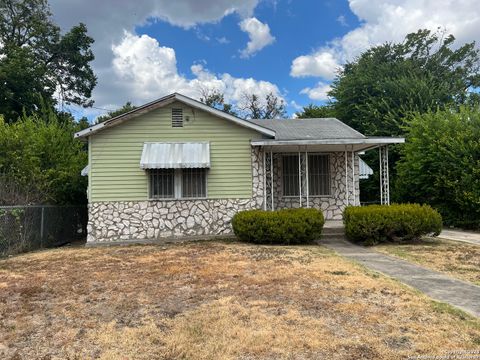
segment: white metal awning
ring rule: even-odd
[[[359,158],[359,178],[362,179],[368,179],[370,175],[374,174],[373,173],[373,170],[363,159]]]
[[[90,167],[91,166],[87,165],[81,170],[81,176],[88,176],[89,174]]]
[[[176,142],[174,143],[144,143],[140,164],[141,169],[190,168],[210,168],[210,147],[208,142],[192,143],[186,143]]]

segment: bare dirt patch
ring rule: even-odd
[[[60,249],[29,254],[0,261],[0,358],[9,359],[284,359],[400,359],[413,354],[437,354],[444,350],[473,349],[480,347],[480,322],[463,314],[433,303],[425,297],[391,280],[367,271],[318,246],[289,247],[257,246],[235,243],[205,242],[170,246],[139,246],[86,249]]]
[[[380,252],[402,258],[409,261],[419,264],[427,268],[446,273],[454,277],[480,285],[480,246],[472,244],[433,238],[425,238],[418,242],[406,244],[386,244],[375,246],[374,249]]]

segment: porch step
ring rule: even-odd
[[[326,221],[322,232],[321,239],[326,239],[335,241],[336,240],[344,240],[346,239],[345,234],[345,230],[342,222],[340,221]]]
[[[343,234],[341,235],[345,234],[345,231],[343,227],[324,227],[322,233],[323,234]]]
[[[342,233],[341,235],[340,233],[334,234],[322,233],[321,238],[322,239],[339,240],[345,240],[346,238],[345,234]]]
[[[335,234],[344,234],[345,232],[344,228],[323,228],[323,229],[322,233]]]

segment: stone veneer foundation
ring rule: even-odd
[[[95,202],[89,204],[89,215],[87,244],[114,242],[121,242],[175,238],[187,236],[200,236],[227,235],[232,234],[231,220],[235,213],[243,210],[264,208],[264,183],[263,152],[257,147],[252,147],[252,198],[242,199],[210,199],[155,201],[139,201]],[[343,153],[332,153],[330,158],[332,195],[327,197],[309,197],[309,206],[321,209],[327,219],[339,219],[346,205],[345,192],[345,159]],[[281,158],[278,153],[274,159],[274,209],[299,207],[300,197],[281,197],[281,183],[277,180],[281,178]],[[271,182],[266,181],[266,206],[269,210],[271,203]],[[358,178],[355,185],[357,201],[359,197]],[[355,170],[358,175],[358,155],[355,161]],[[302,206],[306,206],[306,196],[302,196]],[[353,200],[353,191],[350,184],[349,194]],[[352,184],[351,170],[347,180]]]

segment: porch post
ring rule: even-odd
[[[386,180],[387,198],[387,205],[390,205],[390,201],[389,182],[389,166],[388,149],[388,145],[385,145],[386,161]]]
[[[355,154],[353,150],[353,144],[352,146],[352,177],[353,195],[353,205],[355,206],[357,205],[356,198],[356,189],[355,170]]]
[[[348,178],[348,159],[347,146],[345,146],[345,155],[344,153],[345,161],[345,192],[346,204],[348,207],[349,203],[349,197]]]
[[[274,177],[273,166],[274,168],[273,159],[273,152],[271,149],[270,154],[270,158],[271,166],[270,164],[271,180],[271,208],[273,212],[274,210]]]
[[[388,146],[387,145],[379,147],[380,174],[380,186],[381,204],[390,205],[389,182],[389,177],[388,154]]]
[[[266,170],[266,151],[265,147],[262,147],[263,159],[263,196],[264,210],[268,209],[267,208],[267,198],[266,179],[266,175],[267,177]]]
[[[309,208],[309,181],[308,164],[308,153],[309,152],[305,151],[305,156],[306,174],[306,194],[307,208]]]
[[[382,180],[383,174],[383,169],[382,152],[382,148],[380,145],[379,150],[379,169],[380,195],[380,201],[382,205],[384,204],[383,202],[384,198],[383,193],[383,178]]]
[[[299,150],[298,155],[298,168],[299,186],[299,206],[301,209],[302,205],[302,194],[301,177],[301,154]]]

